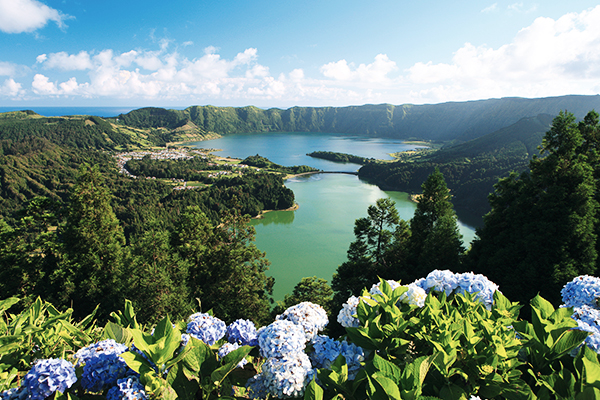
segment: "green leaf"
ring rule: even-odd
[[[136,372],[141,374],[144,369],[147,368],[152,369],[151,363],[138,353],[129,351],[120,355],[120,357],[124,359],[126,363],[130,368]]]
[[[304,396],[304,400],[323,400],[324,391],[323,390],[316,382],[315,378],[312,378],[314,379],[310,381],[305,390]]]
[[[463,389],[459,386],[455,384],[451,383],[442,387],[440,391],[440,397],[446,400],[467,400],[467,395]]]
[[[575,400],[595,400],[600,399],[600,389],[593,387],[588,386],[580,393],[575,397]]]
[[[548,360],[558,359],[567,354],[580,345],[589,336],[589,332],[584,331],[576,329],[568,330],[563,332],[559,337],[551,348],[547,356]]]
[[[377,354],[376,353],[372,361],[373,367],[377,370],[384,376],[391,379],[395,382],[399,382],[402,372],[397,366],[390,362],[384,359]]]
[[[583,364],[583,371],[585,382],[590,385],[594,385],[600,388],[600,366],[598,362],[594,362],[584,357],[582,360]]]
[[[549,319],[549,317],[553,314],[555,310],[551,303],[546,300],[538,294],[531,300],[531,306],[536,309],[539,310],[541,318],[545,319]]]
[[[104,328],[103,333],[103,337],[110,339],[114,339],[118,343],[128,344],[132,341],[133,336],[130,331],[116,324],[111,322],[107,322]]]

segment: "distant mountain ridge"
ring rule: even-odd
[[[422,105],[405,104],[396,106],[389,104],[336,107],[294,107],[287,109],[272,108],[265,110],[253,106],[239,107],[192,106],[182,110],[171,110],[160,108],[142,108],[118,116],[119,123],[140,128],[164,128],[171,131],[185,132],[203,135],[214,133],[222,135],[235,133],[276,131],[281,132],[321,132],[354,134],[358,135],[441,141],[466,142],[507,127],[526,117],[534,117],[540,114],[557,115],[562,109],[571,112],[580,120],[592,109],[600,110],[600,96],[569,95],[565,96],[529,99],[523,98],[506,98]]]

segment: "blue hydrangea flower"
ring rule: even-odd
[[[260,331],[258,338],[258,342],[260,347],[260,352],[263,357],[279,357],[285,354],[303,352],[306,342],[304,330],[301,326],[287,320],[277,320]]]
[[[360,299],[352,295],[342,306],[342,308],[338,314],[337,319],[341,326],[346,327],[360,327],[360,322],[356,315],[357,315],[357,307],[359,303]]]
[[[26,375],[23,380],[22,384],[27,390],[30,399],[39,400],[44,399],[58,391],[63,393],[77,381],[74,365],[63,359],[43,359],[37,361],[32,368]]]
[[[84,364],[90,359],[98,354],[112,354],[119,355],[129,350],[126,345],[119,343],[112,339],[108,339],[87,346],[83,348],[76,352],[75,356],[76,362],[76,366]]]
[[[247,381],[246,386],[247,390],[246,395],[251,399],[265,399],[269,394],[267,389],[264,375],[262,373],[254,376]]]
[[[331,365],[340,354],[341,348],[340,342],[324,335],[317,335],[311,342],[313,349],[308,355],[311,361],[312,366],[316,368],[322,368],[331,369]]]
[[[309,302],[302,302],[294,306],[290,307],[281,315],[277,316],[277,320],[287,320],[297,324],[303,327],[305,332],[306,341],[309,341],[316,336],[319,331],[323,330],[328,323],[328,319],[327,314],[323,307],[317,304]]]
[[[499,289],[498,285],[492,282],[486,277],[484,275],[467,272],[469,273],[456,274],[458,285],[455,292],[463,295],[467,292],[474,295],[474,298],[484,304],[488,310],[492,307],[494,301],[493,296],[495,291]]]
[[[0,393],[0,399],[3,400],[23,400],[31,398],[29,392],[27,388],[23,386],[21,386],[17,388],[12,388],[4,391]]]
[[[222,345],[219,349],[217,354],[219,359],[221,359],[233,351],[241,347],[239,344],[235,343],[231,343],[227,342]],[[244,368],[244,367],[248,362],[245,358],[240,361],[236,367],[237,368]]]
[[[381,295],[383,294],[379,288],[381,284],[381,281],[372,286],[369,292],[372,295]],[[394,290],[402,285],[396,281],[392,280],[388,280],[386,281],[390,286],[392,290]]]
[[[205,313],[197,313],[190,316],[190,321],[187,325],[187,333],[196,338],[211,346],[224,337],[226,330],[226,325],[222,320]]]
[[[129,377],[117,380],[117,385],[108,390],[107,397],[106,395],[107,400],[144,400],[148,399],[144,386],[140,382],[138,376],[129,376]]]
[[[416,283],[412,283],[407,286],[408,290],[400,296],[399,301],[411,305],[415,305],[419,307],[423,307],[426,299],[427,295],[426,291],[421,287],[415,284]]]
[[[600,353],[600,311],[584,304],[583,306],[574,308],[572,317],[578,324],[578,329],[592,333],[586,338],[584,343],[593,350],[598,353]]]
[[[345,357],[348,368],[348,379],[353,380],[358,372],[362,367],[362,363],[364,363],[365,359],[368,355],[366,351],[362,348],[352,343],[348,343],[346,340],[340,341],[340,354]]]
[[[190,335],[186,333],[182,333],[181,338],[181,346],[182,348],[186,346],[189,342],[190,338]]]
[[[448,270],[434,270],[428,274],[425,280],[425,289],[428,293],[431,289],[438,292],[445,292],[447,296],[451,294],[458,285],[458,281],[455,274]]]
[[[243,319],[238,319],[229,325],[226,332],[229,343],[238,343],[242,345],[256,346],[258,343],[258,339],[256,327],[252,321]]]
[[[586,275],[581,275],[566,284],[561,291],[563,301],[567,307],[579,307],[585,305],[595,308],[599,308],[597,301],[600,297],[600,278]]]
[[[282,398],[299,397],[303,395],[305,386],[308,382],[310,376],[309,373],[312,369],[310,361],[307,355],[301,351],[297,353],[288,353],[281,357],[271,357],[266,360],[262,367],[266,386],[269,393],[278,398]]]
[[[115,354],[104,353],[100,353],[89,359],[84,366],[81,382],[83,388],[91,392],[99,392],[112,386],[116,385],[118,380],[127,376],[136,373],[128,367],[123,358]]]

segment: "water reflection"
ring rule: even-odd
[[[274,224],[288,225],[294,222],[295,215],[295,211],[272,211],[264,214],[259,218],[253,220],[253,225],[262,225],[264,226]]]

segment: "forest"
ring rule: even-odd
[[[600,116],[592,110],[579,122],[573,113],[560,111],[543,132],[538,156],[533,154],[538,134],[509,136],[526,124],[545,127],[546,115],[522,120],[507,131],[436,151],[417,152],[382,166],[415,166],[414,179],[422,178],[416,210],[410,221],[400,220],[391,199],[378,199],[354,225],[355,240],[349,244],[347,261],[340,265],[330,284],[316,277],[306,277],[277,305],[270,298],[273,282],[266,274],[268,259],[253,243],[254,230],[248,223],[249,214],[293,204],[293,193],[284,187],[281,167],[257,155],[245,160],[251,170],[203,183],[200,189],[176,190],[165,180],[200,171],[210,172],[207,160],[167,161],[148,158],[126,162],[139,179],[127,178],[118,171],[112,151],[141,145],[136,135],[124,133],[117,125],[84,118],[46,120],[25,112],[5,118],[8,128],[0,156],[3,210],[0,220],[0,289],[5,295],[0,304],[0,373],[3,398],[121,398],[208,399],[218,398],[393,399],[584,399],[600,397],[600,304],[600,281],[597,276],[599,234]],[[463,164],[472,164],[483,148],[488,166],[499,164],[495,174],[522,161],[521,171],[503,174],[495,182],[483,223],[470,250],[462,244],[453,203],[456,195],[447,183],[461,174],[446,174],[441,166],[463,157]],[[36,133],[29,137],[15,127],[31,118]],[[119,144],[108,135],[108,129],[125,137]]]

